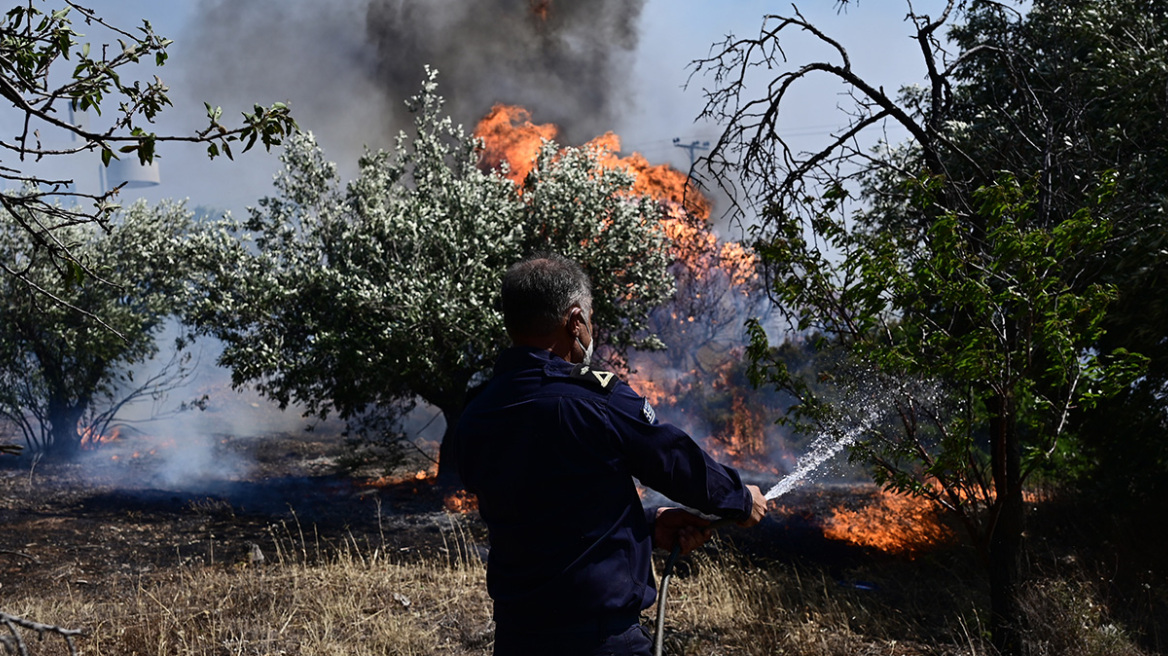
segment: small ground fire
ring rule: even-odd
[[[855,508],[840,507],[833,509],[831,516],[824,521],[824,535],[831,539],[845,541],[858,546],[874,548],[889,554],[913,557],[930,547],[952,543],[956,537],[953,531],[941,521],[939,511],[933,503],[927,499],[877,489],[869,498],[869,504]]]

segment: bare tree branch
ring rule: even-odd
[[[44,624],[28,620],[2,612],[0,612],[0,621],[9,631],[9,635],[0,637],[0,643],[4,646],[6,654],[18,654],[22,656],[28,656],[29,650],[18,628],[24,628],[38,633],[42,638],[45,633],[61,636],[67,646],[70,656],[76,656],[77,650],[74,637],[86,635],[80,630],[63,628],[59,626]]]

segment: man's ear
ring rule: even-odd
[[[579,330],[587,324],[584,316],[583,309],[578,305],[573,305],[569,312],[567,327],[574,337],[579,338],[581,337]]]

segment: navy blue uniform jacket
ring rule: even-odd
[[[657,420],[647,402],[613,374],[570,363],[545,350],[517,346],[502,353],[492,378],[467,406],[456,429],[460,474],[467,490],[478,496],[480,513],[489,530],[488,584],[497,622],[536,622],[549,626],[619,616],[634,616],[655,601],[655,588],[651,568],[651,529],[632,478],[685,506],[724,517],[747,516],[752,500],[735,470],[716,463],[682,430]]]

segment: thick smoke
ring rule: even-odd
[[[471,127],[496,103],[525,105],[540,122],[558,122],[567,141],[584,141],[611,128],[629,96],[628,75],[643,2],[624,0],[433,0],[425,2],[398,0],[333,0],[327,3],[304,0],[203,0],[191,29],[180,37],[184,58],[200,61],[187,73],[195,98],[211,98],[226,106],[232,97],[243,103],[289,100],[302,126],[315,132],[329,145],[332,158],[342,157],[332,147],[359,153],[361,146],[384,147],[405,124],[404,100],[418,91],[425,64],[440,70],[440,88],[456,121]]]
[[[302,128],[314,131],[328,147],[332,159],[354,159],[364,145],[383,147],[388,145],[390,106],[401,104],[374,79],[378,56],[365,38],[365,0],[332,0],[323,3],[306,0],[202,0],[183,33],[177,36],[174,55],[183,76],[176,87],[187,96],[186,106],[201,108],[204,100],[223,107],[227,117],[237,117],[239,111],[250,111],[253,104],[267,105],[277,101],[289,102]],[[254,190],[253,199],[269,191],[266,184]]]
[[[468,122],[476,120],[495,103],[519,104],[532,111],[540,122],[554,122],[562,127],[568,140],[583,141],[611,128],[627,97],[629,58],[637,43],[636,23],[643,3],[624,0],[581,0],[536,2],[519,0],[448,0],[422,3],[399,0],[373,0],[368,7],[367,36],[379,55],[378,77],[396,95],[418,88],[423,62],[433,65],[443,74],[445,91],[456,119]]]

